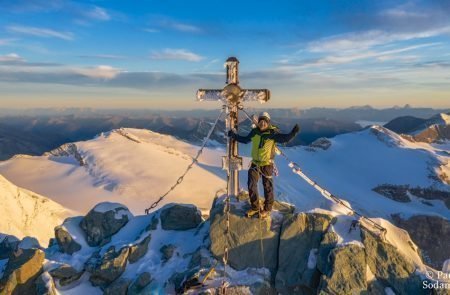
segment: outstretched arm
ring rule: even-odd
[[[255,133],[254,129],[252,129],[247,136],[241,136],[236,133],[235,132],[231,130],[228,132],[228,136],[232,138],[241,143],[242,143],[246,144],[250,142],[252,137],[253,137]]]
[[[276,143],[287,143],[294,139],[299,132],[300,129],[298,124],[296,124],[290,133],[285,134],[277,133],[272,136]]]

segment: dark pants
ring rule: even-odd
[[[259,167],[253,163],[252,164],[248,171],[248,185],[250,201],[252,208],[258,210],[259,206],[258,189],[258,183],[260,175],[262,176],[262,180],[264,191],[265,202],[264,203],[264,210],[271,211],[274,200],[273,191],[273,181],[272,177],[273,171],[273,164],[270,165]]]

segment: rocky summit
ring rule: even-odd
[[[431,294],[437,290],[424,289],[422,284],[435,282],[424,275],[429,268],[422,262],[419,249],[411,240],[406,232],[391,224],[386,235],[382,235],[364,222],[355,222],[355,216],[340,215],[333,211],[317,210],[302,212],[290,204],[276,201],[271,216],[265,219],[244,217],[249,207],[247,195],[242,194],[239,199],[227,199],[223,196],[215,199],[209,217],[205,220],[194,205],[169,204],[148,215],[133,216],[124,205],[113,203],[100,203],[85,216],[69,218],[61,225],[55,228],[55,238],[47,248],[41,248],[37,242],[23,242],[11,236],[3,236],[0,246],[1,251],[1,267],[0,294],[102,294],[219,294],[223,286],[229,294]]]

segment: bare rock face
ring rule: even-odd
[[[278,222],[272,218],[262,219],[254,218],[246,218],[245,213],[251,206],[246,202],[240,202],[232,203],[230,207],[230,232],[225,234],[227,222],[226,214],[224,212],[224,204],[223,199],[217,199],[214,204],[210,212],[210,237],[211,243],[210,250],[215,257],[221,260],[224,254],[226,244],[229,250],[228,257],[228,262],[230,266],[237,270],[243,270],[249,267],[256,267],[254,268],[266,267],[275,275],[278,262],[278,244],[280,233],[280,223],[283,221]]]
[[[64,226],[65,225],[62,225],[55,227],[55,238],[61,252],[66,253],[71,255],[75,252],[79,251],[81,249],[81,245],[76,242],[71,235]]]
[[[330,140],[326,138],[319,138],[310,144],[309,147],[315,149],[313,148],[317,149],[328,150],[331,146],[332,144]]]
[[[437,216],[419,215],[413,216],[408,219],[402,219],[398,214],[392,216],[394,223],[399,227],[407,230],[410,235],[412,240],[417,244],[422,251],[422,255],[425,261],[431,266],[432,266],[438,270],[442,269],[443,263],[448,259],[450,259],[450,252],[448,248],[450,244],[450,222],[446,219]]]
[[[277,290],[285,294],[290,294],[296,290],[302,290],[305,292],[314,291],[318,286],[320,279],[320,274],[315,265],[308,265],[310,255],[316,255],[322,239],[330,224],[332,217],[326,214],[312,213],[299,213],[291,216],[285,219],[283,223],[280,238],[278,253],[278,268],[276,276],[276,283]]]
[[[128,208],[123,205],[115,203],[101,203],[96,206],[81,220],[80,225],[86,235],[87,242],[91,247],[104,245],[110,241],[112,235],[118,232],[121,228],[127,224],[132,215],[128,209]]]
[[[7,259],[15,250],[21,241],[14,236],[10,235],[7,235],[1,240],[0,245],[0,260]]]
[[[144,272],[140,274],[133,283],[129,286],[127,295],[134,295],[141,294],[145,287],[149,285],[152,279],[150,273],[146,272]]]
[[[66,264],[67,265],[62,265],[57,268],[52,270],[49,272],[52,277],[59,280],[59,284],[62,286],[66,286],[76,281],[83,275],[84,271],[79,272],[71,266]]]
[[[149,242],[151,241],[151,236],[150,234],[140,242],[130,247],[130,253],[128,257],[128,259],[130,263],[134,263],[136,262],[143,257],[147,253],[148,249]]]
[[[111,284],[104,289],[104,295],[127,295],[128,293],[128,289],[131,282],[131,280],[123,278],[120,278],[116,280]]]
[[[331,252],[329,257],[330,263],[329,271],[324,275],[321,278],[320,286],[318,292],[320,294],[361,294],[367,290],[366,275],[366,259],[364,249],[360,246],[351,244],[341,247],[334,248]]]
[[[426,200],[442,200],[450,210],[450,192],[436,189],[432,188],[410,187],[409,185],[400,185],[384,184],[376,187],[372,189],[374,191],[386,197],[396,201],[406,203],[412,201],[408,195],[409,194],[413,195],[419,198]]]
[[[169,204],[162,208],[160,217],[161,221],[162,229],[167,230],[186,230],[196,228],[202,221],[201,213],[196,207],[192,205],[187,205]]]
[[[48,272],[44,272],[36,281],[36,293],[40,295],[56,295],[58,294],[53,280],[51,276],[50,276]]]
[[[38,249],[19,249],[10,256],[2,279],[0,281],[0,295],[13,294],[36,294],[36,287],[35,280],[41,275],[45,256],[44,252]]]
[[[125,270],[128,256],[129,254],[129,248],[127,247],[123,248],[117,252],[115,251],[114,247],[110,247],[108,250],[95,266],[90,266],[91,274],[89,281],[95,286],[105,287],[109,285],[119,277],[120,277]]]
[[[372,272],[380,283],[393,289],[396,294],[428,294],[428,291],[422,288],[422,280],[415,272],[415,266],[394,247],[394,246],[383,241],[372,233],[362,228],[361,230],[362,240],[365,248],[367,264]]]

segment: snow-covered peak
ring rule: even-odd
[[[50,238],[54,236],[54,227],[62,222],[68,216],[74,214],[74,212],[63,207],[57,203],[47,198],[27,190],[18,187],[10,182],[0,174],[0,194],[1,198],[0,214],[1,218],[0,227],[0,232],[9,234],[21,238],[28,236],[32,236],[37,238],[40,244],[46,246]]]
[[[442,125],[450,125],[450,116],[449,114],[441,113],[436,115],[431,118],[430,118],[429,122],[430,126],[431,124]]]

